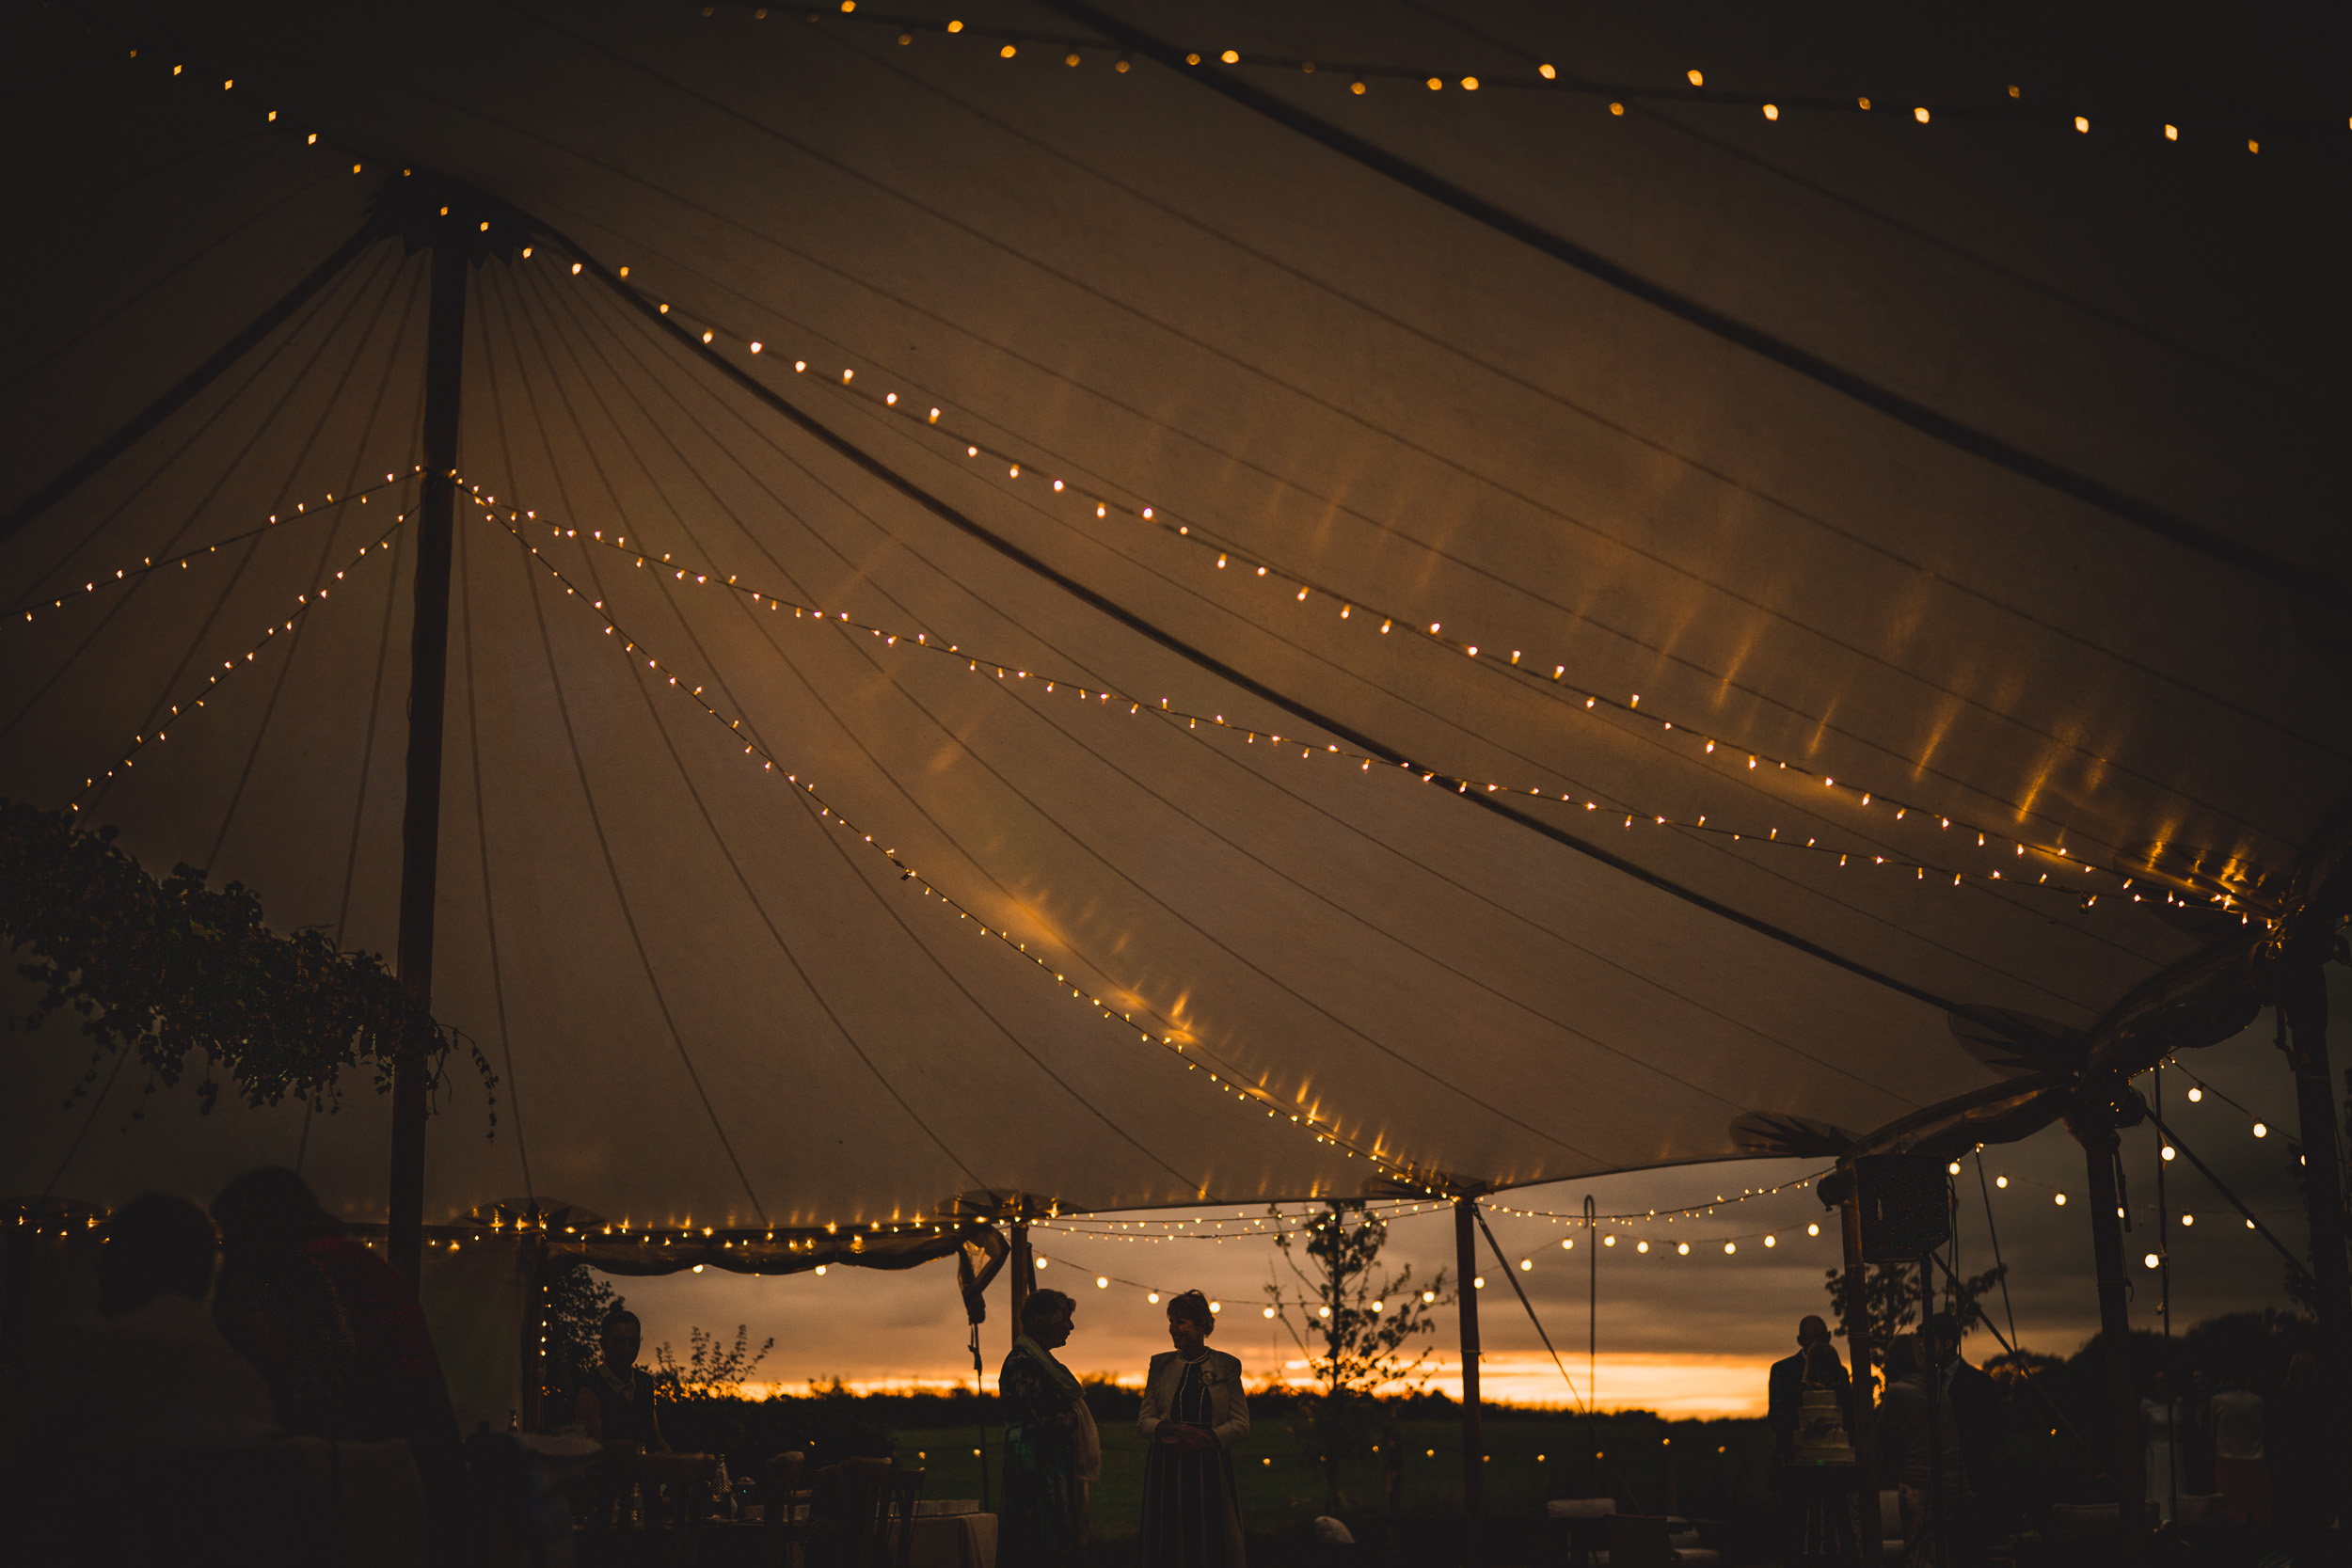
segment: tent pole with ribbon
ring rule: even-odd
[[[464,247],[438,234],[433,245],[423,421],[425,472],[420,507],[412,626],[396,967],[398,975],[422,1006],[431,1006],[448,638],[468,259]],[[412,1049],[400,1055],[393,1073],[389,1211],[391,1262],[414,1284],[421,1278],[427,1082],[422,1058]]]

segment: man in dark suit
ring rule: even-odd
[[[1793,1458],[1804,1393],[1808,1386],[1828,1387],[1836,1391],[1841,1414],[1851,1422],[1851,1378],[1837,1356],[1823,1318],[1807,1314],[1797,1326],[1798,1353],[1771,1366],[1768,1382],[1768,1425],[1773,1436],[1775,1474]],[[1805,1494],[1792,1485],[1781,1486],[1781,1525],[1786,1560],[1796,1560],[1804,1514]]]
[[[1928,1326],[1931,1352],[1940,1382],[1938,1395],[1948,1402],[1961,1448],[1962,1464],[1977,1507],[1954,1513],[1955,1555],[1962,1568],[1984,1561],[1984,1508],[1999,1496],[1991,1468],[2001,1418],[1999,1396],[1993,1378],[1960,1356],[1962,1331],[1957,1316],[1946,1311],[1930,1317]]]
[[[1841,1412],[1850,1418],[1850,1374],[1836,1356],[1825,1321],[1818,1315],[1806,1315],[1797,1326],[1798,1353],[1771,1366],[1768,1386],[1768,1424],[1775,1439],[1775,1464],[1784,1464],[1793,1457],[1804,1390],[1809,1386],[1829,1387],[1836,1392]]]

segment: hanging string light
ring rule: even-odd
[[[1764,832],[1641,808],[1599,797],[1580,800],[1570,791],[1466,778],[1406,761],[1395,762],[1329,741],[1311,742],[1229,721],[1223,713],[1178,708],[1167,697],[1154,700],[1033,670],[930,637],[868,623],[745,584],[738,575],[682,567],[671,555],[628,548],[622,534],[607,540],[600,530],[567,529],[510,507],[504,513],[512,520],[547,528],[550,536],[618,553],[641,567],[664,568],[680,584],[719,587],[774,611],[791,610],[797,620],[812,617],[877,638],[884,647],[939,656],[961,663],[967,673],[1000,682],[1023,683],[1041,697],[1061,693],[1071,700],[1176,724],[1197,738],[1219,730],[1242,736],[1247,745],[1297,746],[1300,759],[1352,764],[1360,772],[1396,768],[1454,790],[1551,800],[1620,818],[1622,829],[1661,829],[1812,855],[1836,868],[1868,867],[1949,887],[1968,881],[2029,890],[2049,885],[2053,871],[2042,871],[2037,880],[1903,859],[1767,829]],[[2089,907],[2098,899],[2062,879],[2057,890]],[[2089,868],[2059,852],[2054,864],[2078,873]]]
[[[1458,633],[1447,634],[1443,620],[1422,622],[1367,603],[1245,550],[1224,536],[1154,504],[1132,504],[1042,468],[1033,460],[961,430],[940,408],[856,383],[849,370],[818,379],[833,390],[941,436],[969,460],[985,459],[1004,468],[1003,484],[1030,477],[1095,515],[1150,526],[1248,579],[1280,588],[1299,606],[1333,605],[1339,619],[1361,625],[1371,636],[1398,632],[1465,657],[1489,671],[1585,713],[1656,726],[1689,756],[1756,786],[1783,777],[1804,783],[1803,810],[1832,803],[1848,810],[1882,814],[1896,822],[1933,820],[1938,834],[1974,835],[1978,846],[2029,863],[2001,871],[1966,869],[1895,855],[1825,846],[1769,828],[1761,834],[1709,822],[1692,814],[1646,812],[1596,800],[1591,809],[1612,811],[1677,831],[1839,856],[1840,866],[1867,863],[1920,879],[1973,879],[2008,888],[2059,886],[2091,906],[2107,881],[2106,896],[2127,903],[2204,904],[2269,919],[2268,873],[2232,860],[2219,874],[2204,869],[2213,853],[2175,845],[2155,845],[2144,864],[2126,867],[2102,863],[2065,845],[2023,838],[1836,776],[1724,737],[1644,705],[1641,694],[1614,695],[1569,679],[1567,666],[1523,649],[1501,650]],[[1544,794],[1502,781],[1447,781],[1498,794]],[[668,314],[675,307],[639,290],[640,296]],[[809,360],[800,358],[794,372],[805,374]],[[730,328],[729,341],[749,341]]]
[[[1559,94],[1603,103],[1616,116],[1628,102],[1756,109],[1772,122],[1791,108],[1826,117],[1871,114],[1870,97],[1744,90],[1708,86],[1704,69],[1688,69],[1659,81],[1604,82],[1581,78],[1551,62],[1524,55],[1516,69],[1472,74],[1423,65],[1352,62],[1218,46],[1186,51],[1182,57],[1186,69],[1226,68],[1278,75],[1322,76],[1343,87],[1344,97],[1361,98],[1381,83],[1440,94],[1457,87],[1465,95],[1491,89]],[[888,29],[900,46],[912,46],[918,32],[963,38],[991,49],[995,59],[1011,59],[1024,42],[1041,44],[1067,67],[1079,68],[1089,56],[1112,59],[1119,74],[1129,71],[1129,51],[1099,36],[1056,33],[842,8],[837,12],[808,12],[806,21],[847,23]],[[1953,101],[1913,109],[1912,119],[1923,126],[1938,117],[2088,133],[2089,118],[2063,107],[2027,107],[2019,87],[2011,85],[2004,95],[1986,103]],[[2177,144],[2184,119],[2175,116],[2102,114],[2100,122]],[[2243,143],[2249,154],[2260,152],[2260,135],[2249,136],[2242,124],[2222,127],[2207,120],[2201,126],[2218,146]],[[2265,119],[2254,122],[2259,129],[2299,130],[2283,122]]]
[[[152,731],[135,735],[117,765],[87,779],[82,789],[68,802],[72,810],[79,813],[86,799],[119,772],[129,770],[147,747],[163,743],[175,724],[208,705],[208,694],[241,670],[249,668],[280,633],[291,633],[297,624],[327,601],[333,585],[342,583],[348,572],[357,570],[372,552],[380,557],[389,550],[390,539],[406,517],[405,513],[396,515],[379,539],[359,547],[347,567],[294,595],[294,605],[282,621],[274,619],[240,657],[221,660],[221,670],[209,674],[199,693],[171,705],[169,715]]]
[[[80,594],[69,594],[23,610],[25,622],[33,622],[39,613],[53,612],[117,583],[133,583],[149,575],[176,568],[185,571],[214,557],[226,548],[270,532],[280,524],[314,519],[345,505],[367,505],[372,498],[408,483],[408,479],[388,471],[383,482],[340,497],[327,491],[319,501],[298,501],[291,512],[269,514],[262,524],[161,561],[143,556],[138,562],[102,572],[87,579]]]
[[[1770,1197],[1785,1192],[1809,1189],[1830,1171],[1827,1167],[1771,1186],[1752,1189],[1743,1188],[1738,1196],[1720,1194],[1711,1201],[1699,1201],[1681,1206],[1589,1216],[1581,1212],[1572,1212],[1516,1208],[1490,1197],[1482,1200],[1483,1205],[1495,1212],[1518,1217],[1535,1218],[1581,1226],[1589,1218],[1606,1223],[1690,1216],[1714,1212],[1717,1209]]]
[[[1437,1190],[1418,1176],[1409,1163],[1343,1132],[1336,1120],[1302,1104],[1295,1110],[1261,1085],[1238,1077],[1228,1064],[1180,1036],[1180,1027],[1147,1008],[1120,1005],[1087,990],[1007,930],[990,926],[985,916],[962,905],[857,825],[762,746],[743,736],[741,721],[727,718],[705,698],[701,688],[683,686],[670,673],[666,686],[727,730],[759,769],[790,786],[819,822],[850,834],[850,842],[882,858],[925,899],[936,899],[941,908],[1019,958],[1103,1021],[1135,1030],[1137,1009],[1161,1031],[1138,1029],[1136,1038],[1160,1048],[1245,1110],[1262,1112],[1265,1119],[1293,1126],[1346,1159],[1360,1158],[1390,1180]],[[459,494],[507,531],[564,592],[591,610],[629,657],[644,657],[645,669],[660,675],[660,663],[626,631],[604,601],[583,593],[526,537],[522,525],[537,523],[535,513],[496,503],[469,485]]]

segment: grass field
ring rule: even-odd
[[[1761,1518],[1771,1507],[1766,1477],[1771,1444],[1760,1420],[1668,1421],[1644,1415],[1601,1418],[1589,1428],[1581,1419],[1536,1411],[1491,1411],[1485,1426],[1486,1515],[1498,1522],[1536,1520],[1550,1497],[1611,1495],[1652,1510],[1726,1519]],[[1276,1414],[1258,1419],[1248,1441],[1234,1450],[1245,1520],[1254,1543],[1266,1542],[1279,1562],[1283,1545],[1303,1540],[1314,1515],[1335,1511],[1362,1540],[1374,1539],[1385,1512],[1383,1456],[1367,1455],[1343,1468],[1343,1503],[1329,1509],[1325,1473],[1302,1423]],[[1458,1518],[1462,1509],[1461,1433],[1458,1419],[1406,1418],[1389,1428],[1399,1460],[1398,1515],[1415,1519]],[[1104,1562],[1121,1561],[1138,1533],[1145,1447],[1131,1421],[1104,1422],[1104,1474],[1094,1495],[1094,1528]],[[898,1462],[926,1467],[925,1496],[934,1497],[979,1497],[981,1489],[978,1433],[971,1428],[898,1428],[890,1436]],[[1002,1474],[999,1428],[989,1435],[991,1496]]]

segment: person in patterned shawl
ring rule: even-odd
[[[1232,1448],[1248,1435],[1249,1418],[1242,1386],[1242,1367],[1235,1356],[1209,1349],[1205,1341],[1216,1324],[1211,1303],[1196,1290],[1175,1297],[1167,1307],[1172,1351],[1155,1355],[1150,1365],[1138,1425],[1147,1449],[1142,1531],[1148,1568],[1245,1568],[1244,1537]]]
[[[1041,1289],[1027,1296],[1020,1312],[1022,1331],[1001,1368],[999,1388],[1006,1418],[1005,1481],[999,1559],[1002,1568],[1074,1568],[1082,1560],[1088,1527],[1088,1490],[1100,1472],[1099,1435],[1076,1378],[1052,1354],[1069,1340],[1073,1329],[1075,1300],[1059,1291]]]

